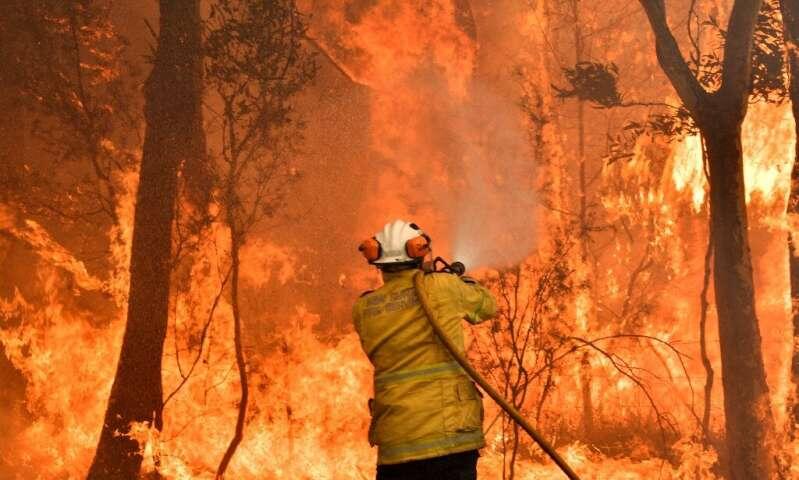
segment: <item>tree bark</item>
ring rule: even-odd
[[[178,172],[182,163],[205,157],[205,142],[201,110],[202,86],[201,24],[198,0],[160,0],[160,32],[153,67],[145,86],[145,112],[146,128],[134,223],[127,322],[121,352],[95,457],[88,475],[88,479],[136,479],[143,459],[138,442],[125,435],[133,422],[142,422],[160,430],[163,424],[161,370],[163,344],[167,329],[172,247],[172,231],[176,201]]]
[[[706,447],[710,445],[711,439],[710,421],[711,417],[712,393],[714,382],[715,373],[707,349],[707,319],[709,307],[708,293],[712,271],[713,244],[712,221],[708,221],[709,237],[704,262],[703,287],[700,294],[700,356],[704,370],[706,375],[704,389],[704,394],[703,413],[701,423],[703,438],[703,442]]]
[[[795,124],[796,139],[794,163],[791,172],[791,187],[786,212],[791,217],[797,218],[799,214],[799,53],[797,49],[799,38],[799,0],[780,0],[780,6],[784,24],[785,42],[787,46],[789,65],[789,92]],[[790,395],[787,403],[788,413],[788,435],[791,440],[796,439],[799,432],[799,246],[790,229],[788,235],[791,302],[791,312],[793,328],[793,342],[791,372],[791,379],[794,388]]]
[[[753,35],[762,0],[734,0],[725,39],[720,89],[709,93],[692,74],[667,23],[665,0],[639,0],[646,13],[655,36],[658,61],[706,140],[709,168],[711,227],[713,238],[713,276],[719,328],[729,475],[732,480],[754,480],[769,479],[779,472],[775,441],[775,430],[762,355],[759,327],[755,309],[755,297],[746,211],[741,138],[741,124],[746,114],[751,87],[751,64]]]
[[[718,109],[708,117],[715,119],[712,124],[706,123],[701,128],[707,142],[710,176],[710,203],[713,238],[714,288],[718,315],[727,445],[729,456],[729,475],[732,480],[770,479],[776,472],[776,446],[774,442],[774,426],[761,349],[761,338],[755,308],[755,297],[751,259],[748,237],[748,225],[745,198],[741,136],[742,115],[737,120],[731,112]]]

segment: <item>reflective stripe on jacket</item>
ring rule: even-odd
[[[413,277],[417,270],[412,269],[393,273],[384,273],[384,286],[361,297],[353,307],[353,319],[364,350],[374,367],[374,401],[370,403],[372,418],[369,434],[370,444],[378,446],[378,464],[392,464],[434,457],[481,448],[485,443],[482,428],[483,410],[480,395],[471,381],[434,335],[414,290]],[[434,273],[424,276],[425,288],[440,325],[460,349],[464,351],[464,340],[461,322],[464,318],[474,324],[493,316],[495,312],[495,301],[486,288],[450,274]]]

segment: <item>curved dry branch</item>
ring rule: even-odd
[[[664,448],[667,442],[666,429],[663,422],[668,424],[672,432],[677,432],[676,428],[661,411],[648,389],[641,379],[634,373],[635,368],[620,357],[599,347],[592,341],[583,339],[579,337],[568,337],[571,339],[580,342],[604,356],[613,365],[616,370],[635,384],[644,394],[654,411],[661,435]]]
[[[215,297],[210,310],[208,318],[204,324],[201,332],[199,349],[188,371],[184,376],[181,372],[182,381],[165,397],[165,399],[162,404],[162,408],[175,396],[188,381],[192,374],[202,355],[206,336],[215,314],[216,309],[223,294],[227,283],[231,275],[232,268],[229,268],[223,280],[220,289]]]

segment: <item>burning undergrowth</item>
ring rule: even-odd
[[[577,169],[576,108],[558,101],[549,86],[559,74],[551,54],[542,51],[563,27],[542,2],[523,8],[510,2],[307,1],[298,4],[310,16],[307,36],[320,51],[329,74],[357,93],[367,142],[349,157],[321,163],[329,142],[314,131],[306,131],[310,152],[299,149],[295,165],[308,182],[336,183],[329,202],[348,210],[326,218],[305,209],[307,197],[287,200],[302,214],[252,235],[241,249],[246,370],[251,394],[243,439],[227,472],[231,478],[372,479],[375,453],[366,443],[372,373],[345,311],[361,289],[374,288],[379,279],[358,262],[354,246],[387,220],[402,216],[417,221],[434,239],[434,251],[466,262],[499,298],[500,317],[471,331],[470,358],[542,431],[585,479],[722,478],[724,457],[724,417],[717,327],[711,287],[706,288],[707,186],[699,138],[693,134],[672,140],[649,134],[635,138],[626,157],[610,161],[596,145],[609,141],[607,131],[587,135],[587,175]],[[82,478],[92,462],[124,332],[137,172],[127,171],[114,178],[117,222],[100,234],[110,247],[102,272],[40,217],[26,216],[9,204],[0,210],[0,256],[6,269],[0,303],[0,336],[13,407],[0,424],[6,447],[0,455],[0,476],[15,478]],[[212,478],[233,432],[240,400],[230,293],[230,229],[218,216],[194,238],[191,250],[176,263],[163,365],[164,427],[160,432],[143,424],[131,430],[144,452],[144,470],[172,479]],[[790,425],[791,302],[786,237],[796,223],[786,214],[794,140],[788,106],[759,105],[751,109],[743,129],[744,165],[757,300],[772,407],[779,431]],[[562,478],[533,445],[486,400],[487,447],[482,453],[479,470],[484,478]],[[619,127],[608,110],[589,112],[583,123]],[[611,51],[624,71],[652,61]],[[781,452],[787,459],[799,457],[799,442],[784,441]],[[306,97],[299,104],[302,115],[315,114]],[[715,370],[716,384],[707,390],[708,364]],[[706,349],[701,349],[699,324],[705,318]],[[334,81],[311,90],[322,99]],[[291,234],[293,227],[316,233],[305,237]],[[654,88],[653,96],[671,101],[668,93]],[[330,121],[328,129],[357,129]]]

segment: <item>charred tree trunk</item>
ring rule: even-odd
[[[714,122],[705,124],[702,129],[707,142],[710,177],[710,201],[713,242],[714,288],[718,315],[727,444],[729,452],[730,478],[735,479],[768,479],[776,472],[775,465],[774,425],[761,350],[761,338],[755,308],[755,296],[748,233],[740,127],[742,116],[736,121],[730,112],[720,109],[707,116]]]
[[[791,188],[786,213],[790,216],[796,217],[799,213],[799,54],[797,50],[799,38],[799,2],[795,0],[780,0],[780,4],[784,25],[785,42],[787,46],[790,76],[789,91],[793,114],[795,121],[795,129],[797,138],[795,156],[791,174]],[[787,403],[788,413],[788,435],[791,440],[795,439],[799,431],[799,244],[790,230],[788,236],[791,303],[791,312],[793,328],[793,343],[791,373],[791,378],[794,388]]]
[[[88,479],[138,479],[142,458],[139,443],[125,435],[133,422],[141,422],[162,429],[162,412],[161,360],[167,327],[170,286],[172,231],[176,200],[178,170],[183,162],[204,157],[205,147],[201,108],[202,84],[201,29],[198,0],[160,0],[160,33],[152,71],[145,86],[145,112],[146,128],[134,223],[127,323],[116,373],[95,457],[88,475]]]
[[[710,92],[703,87],[688,66],[668,25],[665,0],[639,0],[646,13],[655,36],[658,61],[706,141],[709,169],[711,226],[713,238],[713,276],[719,328],[729,475],[732,480],[757,480],[773,478],[778,472],[774,426],[761,349],[761,340],[755,308],[755,298],[751,257],[749,249],[741,138],[741,124],[746,114],[751,88],[751,70],[753,35],[762,0],[735,0],[730,15],[725,41],[721,75],[721,85],[717,91]]]

